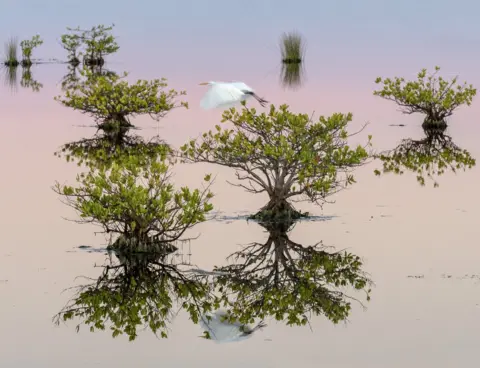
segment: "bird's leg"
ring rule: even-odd
[[[252,93],[252,96],[259,102],[262,107],[266,107],[264,106],[269,102],[265,100],[254,93]]]

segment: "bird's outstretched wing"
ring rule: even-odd
[[[246,91],[253,92],[255,91],[250,87],[244,83],[239,81],[232,81],[230,84],[235,87],[242,91]]]
[[[209,109],[216,108],[220,107],[225,108],[233,106],[242,100],[245,96],[240,90],[231,84],[227,83],[220,83],[214,85],[209,89],[200,102],[200,106],[204,109]]]

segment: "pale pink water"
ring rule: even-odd
[[[84,328],[77,334],[72,323],[55,328],[50,319],[67,302],[69,294],[60,294],[79,275],[97,276],[99,270],[92,267],[104,261],[104,255],[95,253],[67,252],[80,245],[103,246],[104,238],[93,234],[94,228],[65,221],[62,217],[75,218],[75,213],[61,203],[50,188],[56,180],[73,182],[78,167],[53,156],[53,151],[66,142],[93,135],[95,130],[73,126],[90,124],[90,118],[64,108],[52,98],[61,92],[56,84],[67,69],[61,65],[46,65],[33,68],[33,76],[46,86],[38,94],[21,88],[15,96],[1,88],[0,139],[0,218],[2,238],[0,252],[0,353],[1,367],[130,367],[137,365],[144,367],[292,367],[468,367],[476,363],[480,317],[480,288],[476,279],[461,279],[466,275],[479,274],[480,253],[478,220],[480,199],[477,189],[480,177],[479,168],[440,177],[440,188],[419,187],[413,175],[374,177],[375,163],[357,170],[357,184],[336,196],[336,202],[323,208],[303,207],[317,214],[337,216],[330,221],[301,223],[289,234],[292,240],[307,245],[319,242],[340,248],[347,248],[365,260],[365,268],[376,284],[366,312],[355,304],[347,325],[333,325],[323,317],[313,318],[312,328],[291,328],[275,322],[246,341],[221,346],[198,338],[201,329],[181,314],[173,323],[169,340],[157,340],[148,329],[130,344],[124,336],[112,340],[109,331],[93,333]],[[375,74],[358,81],[331,78],[324,81],[316,78],[315,62],[309,63],[307,84],[296,92],[281,90],[276,73],[265,76],[276,60],[260,64],[257,72],[242,72],[234,76],[225,71],[217,73],[189,71],[189,75],[176,74],[168,81],[173,88],[187,89],[191,109],[173,111],[161,124],[161,136],[176,146],[212,127],[220,121],[221,111],[202,112],[197,105],[205,89],[197,84],[206,80],[239,79],[253,86],[260,94],[275,104],[287,102],[294,111],[327,114],[337,111],[354,113],[354,128],[367,121],[371,123],[357,142],[372,133],[376,149],[392,148],[403,137],[421,137],[421,117],[400,115],[393,104],[371,96]],[[202,268],[208,269],[219,264],[241,244],[264,240],[266,236],[258,225],[239,220],[231,222],[207,222],[194,228],[193,233],[202,235],[192,245],[192,261]],[[257,210],[266,198],[253,196],[224,182],[234,176],[226,169],[196,165],[175,167],[175,183],[196,186],[207,171],[218,175],[214,188],[216,208],[226,215]],[[477,142],[479,128],[474,124],[480,104],[459,111],[451,120],[449,131],[458,145],[467,149],[477,158],[480,152]],[[117,71],[132,70],[131,79],[169,76],[170,66],[161,71],[155,67],[115,64],[110,67]],[[145,136],[155,135],[155,123],[143,118],[137,120]],[[413,76],[416,71],[398,64],[397,75]],[[461,75],[475,84],[480,75]],[[389,123],[406,123],[406,128],[388,127]],[[425,275],[422,279],[408,279],[407,275]],[[442,278],[442,274],[451,274],[452,278]]]

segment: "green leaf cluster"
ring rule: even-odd
[[[157,120],[163,117],[171,110],[178,107],[188,108],[187,102],[177,102],[176,98],[187,93],[183,91],[179,92],[172,89],[166,91],[167,84],[164,78],[150,81],[140,80],[130,85],[125,79],[127,72],[121,77],[115,74],[98,75],[84,68],[80,73],[86,77],[86,81],[73,85],[72,89],[67,89],[64,96],[58,96],[54,98],[67,107],[89,114],[102,123],[110,120],[129,125],[129,117],[147,114]]]
[[[80,62],[79,58],[81,54],[77,51],[82,45],[82,39],[80,35],[76,34],[62,34],[61,37],[61,44],[64,49],[68,52],[68,59],[70,63],[77,64]]]
[[[365,162],[369,155],[366,148],[370,143],[370,138],[366,146],[349,147],[347,140],[349,136],[346,126],[352,121],[352,114],[336,113],[329,117],[320,116],[315,122],[307,114],[296,114],[289,111],[287,105],[282,105],[278,109],[271,105],[269,113],[257,114],[255,109],[244,108],[239,112],[232,108],[223,113],[222,123],[229,122],[231,127],[215,126],[215,130],[204,133],[201,138],[192,140],[180,148],[183,156],[186,161],[211,163],[233,168],[240,183],[236,185],[252,193],[266,192],[273,201],[282,202],[296,196],[321,204],[325,197],[356,181],[350,171]]]
[[[40,37],[40,35],[35,35],[29,40],[24,40],[20,42],[20,45],[23,59],[22,62],[25,65],[31,65],[32,63],[31,58],[34,47],[35,48],[43,44],[43,40]]]
[[[116,52],[119,48],[114,36],[109,32],[113,29],[114,25],[107,27],[103,25],[94,26],[88,30],[83,30],[79,27],[66,29],[72,33],[62,35],[61,40],[62,46],[69,52],[69,60],[76,63],[78,60],[78,56],[83,55],[85,64],[103,64],[105,56]],[[77,53],[77,51],[81,46],[85,46],[83,50]]]
[[[463,104],[470,106],[476,93],[476,89],[466,83],[462,84],[457,84],[458,76],[448,81],[440,76],[436,77],[441,67],[436,66],[433,74],[427,76],[427,70],[423,69],[418,73],[417,80],[413,81],[407,81],[403,78],[396,77],[393,79],[389,78],[383,79],[379,76],[375,81],[376,84],[383,84],[383,89],[372,92],[374,95],[379,96],[387,100],[393,101],[400,106],[402,112],[406,114],[421,113],[426,115],[425,122],[440,122],[452,115],[453,111]]]
[[[214,196],[209,190],[210,182],[201,190],[192,190],[187,187],[176,189],[169,180],[170,176],[168,160],[170,153],[168,147],[160,145],[144,154],[118,151],[114,160],[97,161],[97,165],[90,165],[88,171],[77,175],[78,187],[56,184],[54,190],[65,199],[65,203],[75,209],[79,214],[81,223],[92,223],[101,226],[106,233],[121,235],[133,238],[138,242],[150,243],[152,239],[164,243],[180,239],[186,230],[200,222],[205,221],[205,215],[213,209],[210,199]]]

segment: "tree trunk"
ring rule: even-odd
[[[302,217],[307,217],[309,214],[303,214],[295,209],[286,199],[282,197],[275,196],[270,198],[269,202],[263,207],[255,214],[249,217],[253,219],[261,221],[266,221],[281,222],[294,220],[298,219]]]

